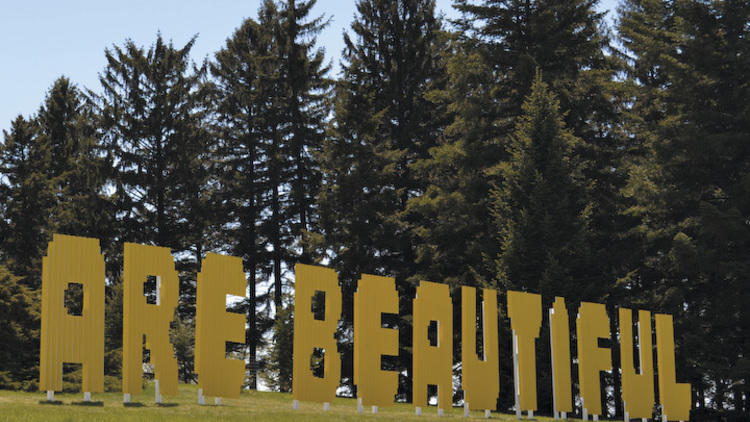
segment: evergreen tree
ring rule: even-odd
[[[586,195],[585,185],[582,179],[580,159],[574,153],[576,144],[580,142],[564,125],[559,109],[559,102],[539,76],[532,86],[532,91],[523,107],[524,112],[509,143],[510,160],[501,167],[502,185],[495,193],[494,214],[502,242],[500,253],[496,261],[501,285],[504,290],[510,289],[534,291],[549,299],[556,295],[574,297],[585,288],[578,276],[587,271],[588,261],[587,244],[591,235],[588,225],[591,210]]]
[[[195,311],[195,276],[206,245],[204,240],[209,222],[207,182],[210,169],[208,156],[211,146],[204,122],[205,106],[200,100],[203,95],[200,91],[206,66],[190,68],[189,55],[195,38],[179,49],[165,43],[159,33],[155,42],[147,51],[128,40],[124,45],[105,50],[107,65],[100,77],[103,93],[96,96],[101,134],[104,144],[111,152],[117,173],[113,180],[118,223],[114,261],[121,262],[122,241],[148,243],[171,248],[177,259],[177,269],[180,273],[180,301],[178,311],[182,320],[191,321]],[[180,365],[192,365],[190,361]]]
[[[323,236],[317,246],[328,254],[344,288],[344,327],[340,340],[351,339],[352,295],[361,272],[395,276],[401,299],[400,313],[409,316],[416,277],[414,224],[407,210],[408,200],[425,191],[425,184],[410,167],[419,159],[426,157],[441,129],[440,114],[425,97],[427,90],[442,83],[445,74],[438,56],[441,22],[435,17],[433,0],[408,0],[400,1],[362,0],[356,3],[358,12],[351,26],[352,33],[344,35],[346,46],[343,53],[343,75],[336,88],[335,115],[324,149],[322,169],[324,177],[319,203]],[[410,322],[404,319],[400,324],[400,366],[410,374]],[[342,343],[344,383],[351,384],[352,371],[351,346]],[[411,383],[409,375],[400,379],[400,395],[410,397]]]
[[[51,224],[58,233],[97,238],[106,246],[109,242],[112,234],[114,208],[104,192],[105,184],[112,175],[110,158],[99,142],[95,125],[96,120],[90,99],[65,77],[60,77],[55,81],[37,115],[41,143],[47,144],[50,152],[50,164],[47,170],[48,177],[56,193],[56,204],[51,217]]]
[[[248,297],[243,310],[247,313],[247,327],[246,341],[249,352],[248,369],[251,389],[256,387],[256,350],[266,329],[270,328],[268,321],[259,321],[256,316],[258,305],[256,287],[260,276],[272,274],[270,256],[266,249],[268,241],[259,230],[259,224],[265,216],[269,188],[266,128],[261,123],[274,110],[269,110],[268,103],[269,92],[268,73],[273,71],[276,62],[273,52],[273,32],[269,28],[276,16],[264,12],[274,4],[267,2],[259,14],[259,22],[247,18],[227,42],[226,46],[216,54],[215,61],[211,63],[211,72],[214,78],[214,89],[217,133],[220,140],[219,153],[221,189],[224,214],[228,223],[224,232],[232,254],[242,257],[245,270],[248,274]]]
[[[620,32],[629,57],[629,73],[634,82],[631,122],[637,145],[626,193],[633,202],[628,212],[639,220],[630,234],[640,242],[641,254],[627,283],[639,293],[638,300],[654,309],[675,315],[679,372],[693,387],[693,402],[699,404],[695,412],[708,413],[706,402],[710,402],[714,412],[733,408],[739,418],[748,414],[747,307],[748,294],[746,249],[748,236],[747,216],[748,109],[744,98],[748,95],[747,22],[750,17],[750,6],[735,2],[627,1],[621,8]],[[706,343],[705,338],[717,339]]]
[[[51,152],[48,144],[45,144],[39,135],[39,128],[36,120],[27,120],[19,115],[12,123],[10,132],[4,132],[4,143],[0,152],[0,163],[2,167],[2,236],[0,236],[2,259],[10,272],[21,278],[21,283],[34,290],[41,288],[41,260],[46,250],[47,242],[51,239],[52,231],[50,217],[56,204],[54,184],[47,175],[51,160]]]
[[[249,276],[250,297],[244,307],[248,315],[247,343],[250,350],[250,385],[255,386],[255,352],[264,332],[271,327],[268,320],[256,320],[256,310],[265,308],[265,294],[255,292],[260,277],[273,275],[273,303],[276,314],[281,312],[284,289],[284,274],[296,260],[309,261],[311,256],[306,250],[305,232],[314,224],[315,217],[313,201],[316,196],[319,174],[313,153],[320,145],[327,112],[328,81],[325,75],[329,69],[323,66],[323,50],[315,50],[315,36],[325,24],[320,18],[307,20],[314,2],[289,2],[280,7],[270,0],[262,4],[257,20],[247,19],[217,55],[210,72],[215,76],[216,127],[222,141],[220,150],[222,194],[228,221],[226,236],[233,252],[243,257]]]
[[[0,313],[3,317],[0,321],[0,335],[3,339],[0,349],[0,389],[20,389],[31,390],[36,388],[36,380],[38,376],[39,354],[32,352],[39,349],[40,303],[39,291],[31,289],[21,282],[21,278],[11,274],[5,266],[0,266]]]

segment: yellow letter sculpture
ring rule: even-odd
[[[48,246],[47,256],[42,259],[42,309],[40,375],[40,390],[48,390],[48,400],[52,400],[55,390],[62,390],[62,374],[63,362],[81,363],[83,372],[83,388],[85,399],[90,401],[90,392],[103,392],[104,366],[104,301],[105,275],[104,260],[100,251],[99,240],[55,234]],[[83,304],[81,316],[70,315],[65,309],[64,295],[69,283],[80,283],[83,288]]]
[[[515,387],[515,402],[516,414],[520,419],[521,411],[526,410],[530,418],[533,417],[533,413],[537,408],[536,373],[536,362],[535,343],[540,333],[542,314],[541,295],[514,291],[507,291],[508,314],[511,320],[511,325],[513,336],[514,369]]]
[[[654,378],[652,348],[651,316],[650,312],[641,310],[638,314],[638,327],[640,374],[636,372],[634,364],[632,322],[632,310],[620,307],[619,312],[621,369],[622,373],[622,396],[626,420],[630,418],[651,418],[655,401],[654,394]]]
[[[354,380],[357,387],[358,404],[360,411],[362,405],[373,406],[373,412],[377,412],[377,406],[388,406],[393,404],[398,385],[398,372],[381,370],[381,355],[398,356],[398,329],[383,328],[381,322],[382,313],[398,314],[398,296],[393,278],[363,274],[358,283],[357,290],[354,295]]]
[[[672,315],[656,314],[655,318],[657,349],[659,395],[664,420],[671,420],[688,421],[691,407],[691,385],[687,383],[676,383],[676,373],[673,322]]]
[[[427,393],[428,385],[436,385],[438,389],[438,414],[442,415],[445,409],[452,408],[452,337],[453,325],[452,304],[448,285],[421,281],[416,293],[416,297],[413,301],[413,400],[417,414],[421,414],[421,408],[427,405]],[[437,325],[437,346],[431,346],[428,336],[429,326],[433,320]]]
[[[199,403],[204,396],[213,397],[238,397],[244,380],[244,360],[225,358],[227,341],[238,343],[245,343],[245,319],[243,315],[226,311],[226,296],[229,294],[237,296],[245,296],[245,279],[241,258],[208,253],[202,264],[202,269],[197,278],[195,345],[195,373],[199,375]]]
[[[556,297],[553,307],[549,309],[550,337],[553,379],[553,411],[556,417],[560,417],[566,420],[566,413],[572,412],[571,367],[569,324],[569,318],[564,298],[560,297]]]
[[[300,400],[326,403],[325,408],[333,399],[340,382],[341,363],[335,336],[337,326],[341,315],[342,297],[337,275],[333,270],[316,266],[296,264],[295,300],[293,354],[293,398],[295,408]],[[325,320],[316,320],[312,311],[312,297],[319,291],[325,293]],[[316,377],[311,370],[311,359],[315,348],[324,349],[323,377]]]
[[[604,338],[609,339],[609,321],[604,304],[582,302],[580,306],[577,321],[577,336],[580,391],[583,409],[583,419],[586,420],[589,413],[596,418],[602,414],[600,387],[600,371],[612,371],[611,350],[598,347],[598,338]]]
[[[483,289],[482,313],[483,329],[483,357],[479,359],[476,349],[476,288],[462,286],[462,385],[464,392],[465,403],[472,409],[482,409],[486,411],[496,408],[499,391],[498,331],[497,307],[497,292],[492,289]]]
[[[179,294],[179,280],[169,248],[125,243],[124,248],[124,281],[123,326],[123,385],[124,401],[129,403],[131,395],[142,392],[143,352],[143,338],[145,334],[146,346],[150,352],[150,361],[154,368],[156,384],[156,403],[161,402],[161,395],[177,395],[178,369],[173,347],[170,340],[170,324],[173,320]],[[144,292],[144,284],[149,276],[156,276],[157,292],[156,304],[148,304]]]

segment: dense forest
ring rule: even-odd
[[[385,364],[400,372],[398,400],[411,401],[411,300],[420,279],[450,284],[457,310],[461,285],[497,288],[500,296],[501,392],[497,408],[506,412],[513,404],[512,359],[504,292],[510,289],[542,294],[545,308],[562,295],[573,315],[580,301],[604,302],[609,310],[614,370],[602,378],[608,416],[621,418],[617,306],[674,314],[678,381],[692,383],[693,420],[747,420],[750,416],[750,16],[750,3],[733,0],[622,0],[611,20],[597,10],[597,0],[453,0],[459,18],[448,21],[436,13],[434,0],[358,0],[356,15],[347,33],[338,76],[316,39],[329,18],[310,14],[315,0],[263,0],[256,17],[240,22],[220,50],[199,64],[190,59],[194,40],[178,47],[159,34],[147,48],[128,41],[106,48],[106,67],[99,72],[100,86],[82,87],[63,76],[53,81],[36,114],[13,119],[0,147],[0,388],[37,389],[42,259],[53,232],[98,238],[107,261],[105,369],[108,389],[118,390],[122,339],[122,243],[135,242],[170,247],[180,276],[180,302],[171,331],[183,382],[194,382],[193,357],[196,275],[207,251],[241,256],[247,276],[247,297],[231,309],[247,316],[246,344],[234,347],[247,360],[246,387],[290,391],[294,263],[326,264],[338,272],[345,302],[338,337],[343,361],[341,395],[353,395],[353,295],[362,272],[395,277],[400,296],[400,355]],[[552,413],[547,318],[537,347],[540,414]],[[66,365],[66,386],[76,389],[81,370]]]

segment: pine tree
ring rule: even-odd
[[[3,339],[0,349],[0,389],[19,389],[30,390],[35,389],[39,362],[37,353],[32,352],[39,349],[40,303],[39,290],[32,290],[21,282],[21,278],[11,274],[5,266],[0,266],[0,313],[3,317],[0,321],[0,335]]]
[[[352,295],[361,272],[395,276],[402,301],[400,312],[408,316],[417,272],[414,267],[416,246],[412,219],[407,210],[408,200],[425,191],[425,185],[411,167],[417,160],[426,157],[441,128],[440,114],[424,96],[428,89],[444,81],[444,71],[438,58],[440,22],[434,12],[434,0],[385,1],[381,0],[362,0],[357,3],[358,14],[351,26],[352,34],[345,34],[342,78],[335,89],[334,120],[323,153],[322,170],[324,178],[319,203],[323,236],[319,239],[319,249],[329,254],[332,264],[337,270],[344,289],[343,317],[345,326],[340,340],[350,338],[352,319]],[[401,368],[410,373],[410,324],[405,320],[400,324]],[[351,384],[352,370],[351,347],[343,344],[343,382]],[[410,397],[411,383],[409,376],[400,378],[400,394]]]
[[[2,236],[0,236],[2,260],[12,274],[21,277],[21,283],[33,290],[41,288],[41,259],[46,251],[47,241],[51,239],[52,231],[50,216],[56,204],[54,185],[48,176],[51,160],[51,152],[48,144],[44,143],[39,134],[39,128],[36,120],[27,120],[19,115],[12,123],[10,132],[4,132],[4,143],[0,152],[0,160],[2,177]]]
[[[259,14],[260,22],[250,19],[244,21],[211,63],[211,72],[214,78],[215,111],[217,118],[217,133],[220,140],[219,154],[222,203],[228,225],[225,231],[225,242],[229,244],[231,253],[243,258],[245,270],[248,274],[248,286],[249,296],[243,310],[246,312],[248,325],[246,341],[249,352],[248,368],[250,388],[256,388],[256,350],[269,323],[257,319],[256,314],[258,306],[256,286],[259,281],[258,277],[272,273],[270,257],[266,249],[268,241],[258,229],[268,202],[268,164],[266,131],[261,122],[270,112],[267,107],[268,89],[268,74],[275,66],[276,61],[273,53],[273,33],[268,26],[274,19],[272,14],[270,23],[264,7]],[[265,7],[273,7],[267,2]]]
[[[509,143],[510,159],[501,167],[502,185],[495,193],[494,216],[502,241],[501,251],[496,261],[502,288],[538,292],[548,299],[556,295],[572,297],[581,290],[579,275],[585,272],[588,264],[587,245],[591,233],[588,226],[591,212],[581,172],[580,158],[574,154],[576,144],[580,142],[565,126],[559,111],[559,102],[539,76],[532,86],[532,91],[523,107],[524,112]]]
[[[640,221],[630,234],[641,243],[640,265],[634,265],[634,276],[627,280],[640,293],[638,300],[655,309],[675,315],[678,356],[677,365],[683,378],[693,385],[694,400],[702,412],[707,412],[706,401],[710,401],[715,412],[733,408],[737,415],[747,416],[748,343],[746,339],[748,286],[746,278],[747,260],[746,254],[748,234],[746,218],[748,207],[747,160],[748,110],[744,99],[748,93],[747,25],[750,9],[747,5],[734,2],[627,1],[622,6],[620,28],[629,57],[629,73],[634,82],[631,123],[638,146],[625,192],[633,202],[628,212]],[[715,338],[711,343],[700,339]]]
[[[301,254],[298,261],[304,263],[311,263],[312,259],[308,237],[310,232],[316,228],[315,202],[320,184],[320,173],[316,155],[320,152],[325,133],[325,123],[328,119],[331,82],[327,76],[331,66],[324,64],[324,50],[316,46],[316,37],[328,23],[322,16],[311,19],[307,18],[318,0],[299,1],[295,0],[287,0],[281,9],[281,68],[287,104],[286,114],[290,127],[286,153],[293,162],[290,191],[291,210],[297,220],[292,229],[293,235],[299,243]]]
[[[210,164],[208,153],[212,148],[204,123],[205,105],[200,91],[206,70],[205,66],[190,68],[189,54],[195,39],[190,40],[183,48],[177,49],[158,34],[155,43],[146,50],[129,40],[122,47],[114,45],[105,51],[107,66],[99,76],[103,92],[95,97],[102,140],[112,155],[116,171],[113,181],[117,220],[116,247],[112,260],[120,262],[121,243],[127,241],[153,244],[171,248],[177,259],[177,269],[180,273],[180,300],[178,310],[181,319],[189,322],[194,314],[195,292],[195,276],[206,245],[204,237],[210,224],[210,213],[207,206]],[[191,361],[180,364],[191,365]]]
[[[265,276],[273,276],[272,297],[276,315],[283,311],[284,275],[296,260],[310,261],[310,253],[306,251],[306,231],[313,227],[315,219],[314,204],[319,177],[314,152],[320,145],[327,112],[328,81],[325,75],[329,68],[323,66],[323,50],[315,50],[315,36],[325,23],[320,18],[307,20],[314,2],[291,2],[280,6],[269,0],[261,6],[257,20],[247,19],[217,55],[210,68],[215,79],[214,88],[218,133],[221,140],[220,154],[222,192],[226,215],[230,224],[225,232],[233,253],[243,257],[249,276],[250,297],[243,308],[248,316],[247,342],[250,352],[250,386],[255,387],[256,347],[263,342],[263,333],[272,327],[268,318],[256,317],[257,310],[269,309],[268,294],[256,292],[256,284]]]
[[[55,232],[73,235],[97,238],[106,246],[111,239],[114,215],[114,208],[104,192],[105,185],[112,176],[110,159],[99,141],[96,126],[96,119],[90,99],[65,77],[60,77],[55,81],[37,115],[39,126],[40,140],[49,147],[50,155],[50,165],[47,169],[47,175],[56,193],[56,204],[51,217],[51,223]]]

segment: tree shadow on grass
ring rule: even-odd
[[[71,402],[71,405],[78,406],[102,407],[104,406],[104,402],[100,401],[74,401],[76,402]]]

